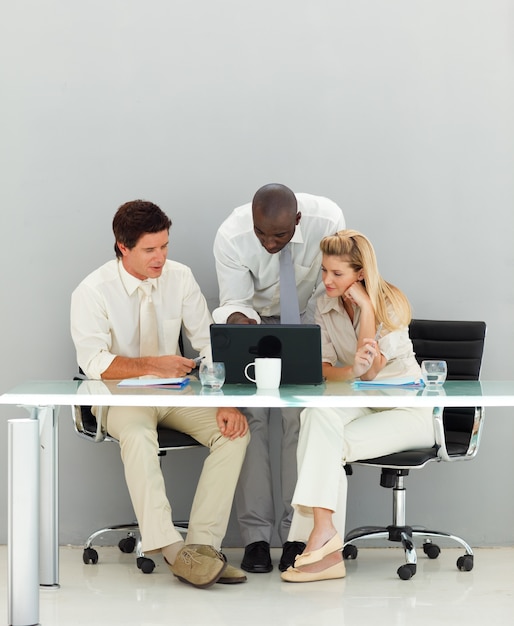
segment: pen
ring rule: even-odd
[[[199,356],[193,359],[194,362],[197,367],[200,363],[205,357],[203,356]]]
[[[374,342],[377,343],[380,337],[381,331],[383,326],[382,322],[381,322],[378,327],[374,338]],[[366,350],[369,355],[372,355],[372,353],[370,350]]]

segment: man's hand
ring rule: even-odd
[[[241,312],[233,312],[227,319],[226,324],[246,324],[248,325],[253,324],[257,324],[256,320],[247,316]]]
[[[221,432],[224,436],[232,440],[245,435],[248,431],[248,424],[246,418],[237,408],[229,407],[222,407],[217,410],[216,419]]]
[[[166,355],[168,356],[152,357],[154,359],[153,366],[155,374],[156,375],[161,378],[174,377],[183,377],[190,373],[196,366],[195,361],[192,359],[176,355]]]
[[[191,359],[176,355],[164,355],[166,356],[146,357],[135,358],[116,356],[109,367],[102,374],[102,379],[118,379],[131,378],[148,375],[160,378],[177,377],[183,377],[190,373],[195,367],[195,362]]]

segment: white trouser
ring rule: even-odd
[[[429,447],[435,443],[431,408],[397,408],[393,409],[349,408],[309,408],[302,411],[298,450],[298,480],[293,497],[294,513],[288,541],[307,541],[313,527],[312,507],[329,509],[335,512],[333,522],[340,536],[344,538],[346,513],[347,481],[344,465],[361,459],[368,459],[409,449]]]

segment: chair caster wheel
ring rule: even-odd
[[[438,545],[431,543],[432,542],[428,542],[423,544],[423,549],[424,553],[428,556],[429,559],[437,559],[441,551]]]
[[[344,546],[342,554],[343,554],[343,559],[350,560],[355,560],[357,557],[358,553],[358,549],[355,545],[351,544],[347,544],[349,545]]]
[[[466,554],[466,555],[459,557],[457,561],[457,568],[461,571],[470,571],[473,569],[474,563],[474,559],[473,555]]]
[[[134,551],[136,543],[135,537],[130,536],[121,539],[118,544],[118,546],[121,552],[126,553],[131,553]]]
[[[155,565],[154,561],[148,558],[144,557],[138,557],[137,560],[137,566],[143,573],[148,574],[152,573],[155,567]]]
[[[84,564],[96,564],[98,561],[98,553],[95,549],[91,548],[85,548],[83,552],[83,560]]]
[[[408,580],[414,576],[416,572],[416,565],[412,563],[408,563],[399,567],[397,571],[398,576],[403,580]]]

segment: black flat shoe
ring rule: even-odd
[[[295,557],[303,552],[306,546],[306,544],[302,542],[293,541],[284,543],[282,555],[278,567],[281,572],[287,571],[288,567],[294,567]]]
[[[241,568],[246,571],[252,573],[267,573],[272,571],[273,567],[271,560],[270,549],[270,543],[263,541],[258,541],[250,544],[245,547],[245,551],[243,559],[241,563]]]

